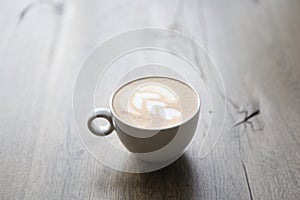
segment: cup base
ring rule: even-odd
[[[150,163],[164,163],[173,162],[182,156],[183,154],[178,155],[170,158],[171,157],[161,157],[154,155],[156,156],[152,155],[138,154],[135,153],[134,156],[138,159],[145,162]]]

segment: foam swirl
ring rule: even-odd
[[[134,90],[131,95],[128,102],[128,112],[130,116],[134,122],[140,121],[139,118],[143,118],[142,122],[147,123],[142,126],[151,126],[154,122],[155,124],[160,123],[161,125],[166,124],[174,124],[180,122],[182,114],[180,102],[176,94],[172,90],[172,89],[162,84],[157,83],[153,82],[148,83],[143,85]]]

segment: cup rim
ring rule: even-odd
[[[201,103],[199,94],[198,93],[195,89],[194,87],[187,83],[172,77],[164,76],[152,75],[148,75],[150,76],[144,76],[139,78],[133,79],[125,83],[120,86],[111,94],[109,102],[109,108],[112,114],[112,116],[116,118],[121,122],[126,125],[136,129],[142,130],[153,131],[157,131],[170,129],[178,127],[186,123],[195,117],[198,113],[201,107]],[[198,103],[194,113],[190,117],[179,123],[174,125],[165,127],[157,128],[144,128],[136,126],[127,122],[117,115],[117,114],[114,110],[112,104],[113,98],[114,96],[117,92],[119,90],[124,86],[130,83],[141,79],[145,79],[146,78],[166,78],[175,80],[180,82],[191,88],[193,90],[197,97],[197,103]]]

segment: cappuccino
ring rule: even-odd
[[[197,111],[199,104],[199,98],[196,92],[188,85],[176,79],[165,77],[147,77],[145,78],[137,79],[126,84],[116,91],[112,100],[112,107],[117,116],[128,124],[138,127],[143,128],[156,129],[172,127],[180,124],[191,118]]]

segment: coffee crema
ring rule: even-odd
[[[129,124],[135,126],[143,128],[166,128],[174,126],[183,122],[193,116],[196,112],[199,105],[199,98],[195,91],[188,85],[176,79],[165,77],[146,77],[129,82],[117,90],[112,100],[112,106],[117,116]]]

